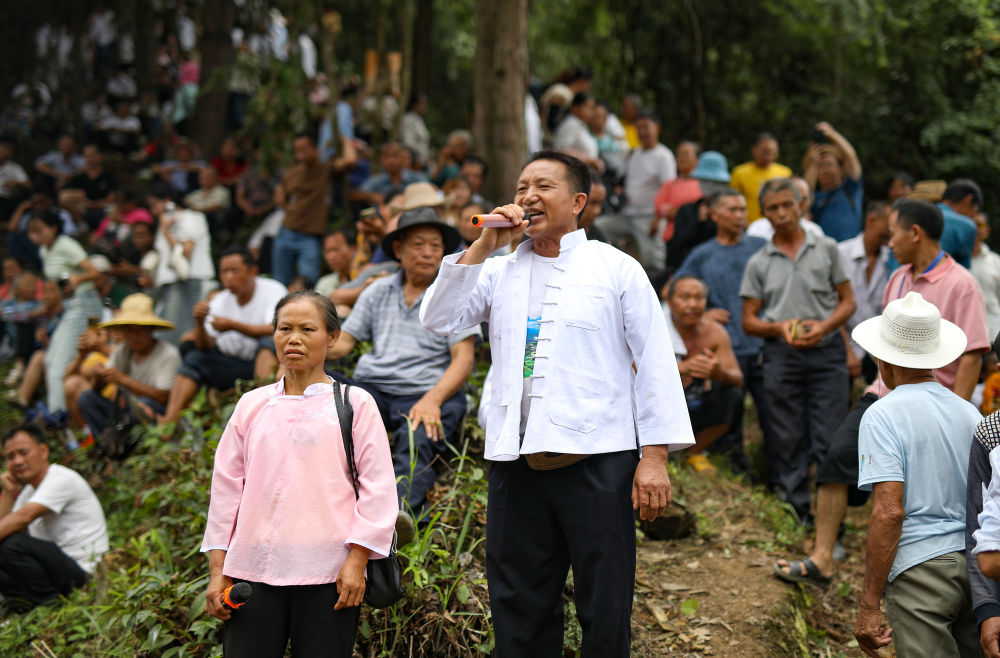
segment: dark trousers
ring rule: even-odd
[[[233,613],[224,626],[224,657],[229,658],[282,658],[290,639],[292,658],[348,658],[352,656],[360,614],[360,607],[352,607],[334,611],[334,606],[339,597],[336,584],[296,586],[274,586],[254,582],[252,595],[246,603]]]
[[[82,586],[89,578],[88,574],[53,542],[38,539],[22,533],[15,533],[0,541],[0,594],[14,603],[29,607],[46,602],[68,593],[74,588]]]
[[[818,463],[816,471],[816,484],[831,483],[848,483],[848,502],[853,506],[861,506],[867,502],[870,492],[859,490],[857,486],[859,468],[858,459],[858,440],[860,424],[864,414],[879,398],[873,393],[866,393],[851,410],[837,428],[833,435],[828,449],[822,460]]]
[[[79,396],[78,405],[81,415],[95,437],[99,436],[109,423],[114,411],[115,402],[106,398],[96,391],[91,389],[85,391]],[[165,412],[165,406],[149,398],[137,396],[137,400],[146,404],[154,411],[161,414]],[[126,414],[131,421],[135,422],[130,409],[125,409],[121,412]]]
[[[764,387],[772,417],[774,436],[774,461],[772,467],[779,497],[791,504],[801,519],[808,518],[810,501],[809,488],[809,469],[811,462],[824,459],[832,436],[847,413],[849,400],[847,391],[843,384],[847,376],[845,345],[837,332],[827,344],[809,349],[797,349],[780,340],[770,338],[765,345],[763,355]]]
[[[226,390],[232,387],[238,379],[252,379],[254,375],[254,360],[245,360],[224,354],[217,349],[207,350],[196,349],[184,355],[178,375],[183,375],[197,382],[219,390]]]
[[[563,592],[569,568],[573,568],[576,607],[583,633],[582,655],[588,657],[629,657],[631,634],[630,624],[636,563],[634,517],[630,496],[638,455],[635,450],[592,456],[568,467],[547,471],[533,471],[523,458],[510,462],[493,462],[489,475],[486,568],[495,635],[495,658],[559,657],[563,655]]]
[[[378,407],[391,442],[395,444],[394,457],[394,472],[397,478],[397,494],[400,500],[405,502],[416,519],[420,518],[424,510],[427,492],[434,486],[436,478],[433,463],[437,457],[448,454],[451,441],[457,437],[466,409],[466,400],[464,392],[460,391],[444,402],[441,408],[441,420],[443,432],[447,440],[430,441],[422,424],[413,431],[413,454],[410,449],[409,428],[406,416],[415,403],[421,399],[423,394],[403,396],[391,396],[363,382],[357,382],[338,373],[330,373],[334,377],[344,383],[360,387],[372,395]]]
[[[749,391],[756,408],[760,427],[762,432],[764,455],[767,468],[766,481],[770,487],[776,486],[773,473],[773,465],[776,461],[774,445],[774,432],[771,412],[764,389],[764,372],[761,352],[757,354],[738,356],[737,360],[744,378],[743,396]],[[736,411],[732,430],[717,441],[716,451],[732,450],[731,457],[735,466],[745,464],[749,467],[743,447],[743,431],[744,405],[740,404]]]

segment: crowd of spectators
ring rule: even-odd
[[[331,372],[343,369],[358,344],[371,341],[373,349],[358,360],[350,381],[372,392],[395,447],[399,497],[419,519],[434,481],[432,463],[460,433],[480,332],[443,339],[422,328],[416,314],[444,256],[477,239],[469,217],[495,206],[483,197],[492,170],[465,128],[433,135],[422,120],[430,100],[419,95],[405,104],[349,80],[322,119],[288,140],[291,164],[274,171],[241,127],[256,81],[241,76],[230,85],[228,134],[217,154],[206,153],[186,135],[200,80],[195,34],[182,12],[175,28],[158,25],[157,89],[139,89],[131,72],[129,35],[118,33],[113,14],[101,9],[91,17],[89,78],[96,93],[74,114],[53,84],[64,61],[61,34],[49,31],[38,39],[59,54],[47,69],[17,85],[0,144],[0,220],[7,242],[0,289],[4,327],[3,355],[12,361],[5,395],[31,419],[57,429],[67,448],[101,442],[110,419],[122,410],[132,423],[176,423],[201,387],[228,390],[238,380],[280,378],[272,334],[275,303],[288,291],[314,289],[333,301],[346,323],[330,355]],[[579,222],[589,239],[606,241],[638,259],[661,295],[698,442],[686,459],[698,473],[716,469],[706,453],[726,453],[736,471],[750,471],[742,436],[744,399],[750,392],[763,434],[764,471],[752,473],[791,505],[803,523],[816,525],[817,549],[807,560],[782,564],[777,574],[793,580],[830,578],[846,501],[855,502],[858,426],[865,409],[886,392],[873,360],[850,338],[850,331],[911,290],[918,290],[969,337],[960,359],[934,372],[947,388],[988,410],[995,404],[987,338],[1000,328],[1000,260],[986,243],[990,229],[979,186],[969,178],[917,181],[900,170],[875,198],[864,197],[862,155],[830,123],[818,122],[798,168],[780,163],[779,137],[769,133],[746,136],[750,160],[729,169],[736,158],[684,139],[673,150],[661,142],[661,117],[632,94],[613,107],[592,97],[590,72],[576,67],[525,98],[528,151],[550,147],[578,157],[592,169],[591,199]],[[233,35],[240,56],[299,58],[319,108],[330,98],[308,34],[284,24],[266,34]],[[859,377],[872,387],[849,413],[851,383]],[[19,161],[17,149],[29,143],[42,154],[32,163]],[[388,128],[388,139],[372,148],[373,120]],[[819,483],[819,504],[810,505],[810,482]],[[418,429],[411,449],[405,419]],[[33,451],[34,434],[17,439]],[[505,191],[513,181],[494,181]]]

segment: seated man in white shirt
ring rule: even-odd
[[[259,277],[256,262],[244,246],[232,246],[224,252],[219,263],[220,277],[224,290],[208,301],[200,301],[194,306],[193,315],[196,320],[194,341],[197,348],[185,354],[170,394],[164,414],[157,414],[137,403],[139,408],[160,423],[174,422],[191,401],[202,384],[221,390],[230,389],[238,379],[272,378],[277,365],[272,324],[276,304],[287,292],[286,287],[276,281]]]
[[[33,426],[16,426],[5,433],[2,446],[7,469],[0,474],[0,592],[8,603],[20,608],[29,608],[66,594],[87,582],[101,557],[108,549],[108,538],[104,514],[92,489],[78,473],[61,465],[49,463],[49,450],[39,429]]]

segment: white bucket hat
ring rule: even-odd
[[[903,298],[892,301],[886,307],[882,315],[864,321],[853,330],[852,339],[876,359],[898,366],[917,369],[930,369],[943,367],[958,358],[966,349],[967,337],[960,327],[946,320],[941,319],[939,310],[916,292],[910,292]]]

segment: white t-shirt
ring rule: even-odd
[[[11,160],[9,160],[0,166],[0,198],[11,198],[14,194],[16,188],[8,187],[8,183],[16,182],[17,183],[23,183],[28,181],[28,177],[24,169],[18,164]]]
[[[30,503],[37,503],[52,511],[32,521],[28,526],[29,535],[38,539],[54,542],[65,554],[73,559],[87,572],[92,573],[100,558],[109,548],[105,517],[97,497],[82,476],[70,469],[58,464],[50,464],[47,472],[37,489],[30,485],[24,486],[14,503],[13,510],[17,510]]]
[[[542,310],[542,304],[546,290],[546,283],[550,277],[556,262],[557,258],[542,257],[532,251],[531,278],[529,290],[528,315],[526,325],[527,337],[524,357],[523,380],[523,392],[521,402],[521,418],[520,431],[523,438],[530,410],[535,355],[539,333]]]
[[[214,297],[209,305],[209,313],[205,320],[206,331],[215,341],[216,346],[223,354],[247,361],[253,360],[257,350],[258,339],[243,334],[233,330],[226,331],[221,333],[212,327],[211,322],[216,317],[224,317],[251,325],[268,324],[272,322],[276,305],[287,292],[286,287],[279,282],[257,276],[253,295],[246,305],[240,306],[234,293],[224,290]]]
[[[215,269],[211,259],[209,229],[204,213],[187,210],[177,210],[173,212],[178,220],[169,229],[176,241],[183,243],[190,240],[195,244],[189,259],[189,279],[214,279]],[[154,247],[160,256],[155,277],[156,285],[164,285],[178,282],[178,275],[174,269],[170,245],[161,227],[154,240]]]
[[[584,152],[590,159],[596,159],[600,153],[597,141],[590,132],[586,124],[574,114],[568,114],[556,129],[554,137],[554,148],[559,149],[570,149]]]
[[[624,184],[624,190],[626,199],[623,214],[633,216],[654,215],[655,198],[662,184],[676,178],[676,160],[670,149],[658,143],[653,149],[635,148],[628,161]]]

